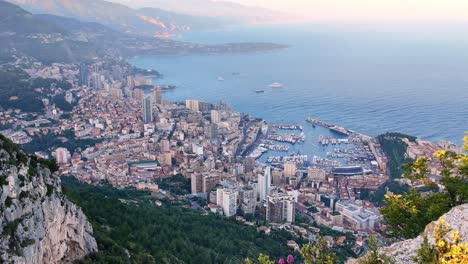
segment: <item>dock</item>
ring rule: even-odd
[[[306,120],[308,122],[322,127],[327,128],[332,131],[343,135],[349,136],[354,133],[353,132],[343,127],[338,126],[321,121],[317,119],[315,119],[311,117],[307,117]]]

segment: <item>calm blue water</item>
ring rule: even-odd
[[[164,78],[154,82],[162,84],[173,84],[177,86],[176,90],[165,94],[167,99],[177,101],[189,98],[197,98],[215,102],[219,100],[227,101],[237,110],[263,118],[270,122],[279,122],[303,124],[308,138],[305,147],[299,145],[291,150],[313,155],[318,149],[317,142],[319,135],[330,135],[328,131],[310,126],[303,121],[307,115],[360,132],[375,135],[389,131],[395,131],[409,134],[433,141],[445,138],[461,145],[464,130],[468,130],[468,30],[454,30],[436,29],[424,31],[409,30],[403,31],[378,31],[370,29],[344,29],[303,25],[299,26],[264,26],[229,28],[217,31],[195,32],[186,35],[180,40],[204,43],[264,41],[291,45],[288,49],[270,52],[234,54],[151,57],[139,57],[130,61],[138,67],[156,69],[164,74]],[[266,86],[275,81],[283,83],[285,87],[281,89],[273,89]],[[265,89],[265,94],[255,94],[255,89]],[[224,77],[225,81],[217,81],[218,76]]]

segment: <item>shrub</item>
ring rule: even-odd
[[[8,196],[5,201],[5,203],[6,207],[10,207],[11,206],[13,202],[12,201],[13,199],[12,198]]]

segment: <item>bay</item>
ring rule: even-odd
[[[184,34],[179,40],[209,44],[232,42],[271,42],[289,45],[288,49],[253,53],[199,54],[182,56],[136,57],[129,61],[140,68],[159,70],[165,77],[154,80],[154,84],[170,84],[178,86],[176,90],[163,93],[166,99],[176,101],[194,98],[214,103],[220,100],[226,101],[238,111],[262,118],[271,123],[287,123],[303,125],[306,138],[305,144],[292,147],[289,152],[323,156],[328,149],[323,149],[317,145],[319,135],[337,137],[339,136],[325,129],[305,123],[305,118],[309,116],[372,136],[387,132],[401,132],[432,141],[446,139],[461,145],[464,131],[468,130],[468,31],[456,28],[418,29],[381,29],[369,27],[336,27],[316,25],[268,25],[258,26],[232,27],[214,31],[192,32]],[[281,82],[285,87],[275,89],[268,86],[274,82]],[[285,155],[273,152],[268,155]],[[255,90],[265,90],[257,94]]]

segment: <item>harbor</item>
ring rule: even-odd
[[[269,125],[266,134],[262,134],[249,156],[254,158],[259,162],[276,166],[283,166],[284,162],[291,161],[295,162],[301,167],[313,166],[329,170],[334,167],[347,166],[359,166],[368,171],[381,171],[385,166],[385,162],[382,158],[380,147],[376,141],[372,137],[358,133],[340,126],[328,123],[308,117],[305,124],[313,124],[309,126],[279,123]],[[305,157],[311,157],[310,161]]]

